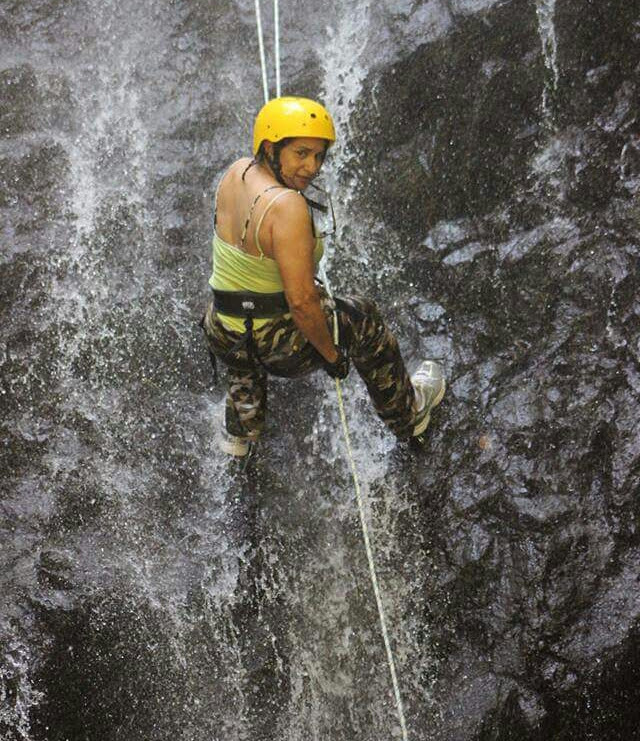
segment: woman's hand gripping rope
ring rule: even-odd
[[[349,357],[347,352],[341,343],[341,339],[338,312],[334,302],[333,304],[333,340],[338,354],[336,360],[332,362],[324,360],[323,367],[327,374],[336,381],[345,379],[349,372]],[[331,297],[333,303],[334,301],[333,297]]]
[[[349,370],[349,356],[338,346],[337,348],[338,356],[335,361],[331,362],[325,360],[323,364],[323,368],[331,378],[338,380],[342,380],[347,377]],[[333,319],[337,322],[337,317]]]

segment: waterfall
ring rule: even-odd
[[[15,741],[77,739],[279,741],[397,738],[397,721],[332,381],[321,373],[290,381],[271,379],[266,436],[244,469],[217,449],[226,386],[214,382],[198,324],[208,296],[212,198],[216,177],[235,158],[249,154],[252,119],[262,103],[253,0],[51,0],[4,4],[0,26],[0,278],[4,333],[0,356],[0,470],[0,738]],[[411,739],[552,738],[575,727],[575,738],[633,736],[636,693],[638,603],[634,519],[638,481],[637,204],[619,184],[638,185],[636,44],[632,3],[612,0],[607,26],[598,3],[563,2],[563,20],[582,24],[574,40],[554,22],[555,0],[532,3],[491,0],[334,0],[280,4],[283,90],[322,99],[336,119],[338,137],[324,172],[336,209],[339,231],[326,253],[335,292],[375,297],[411,368],[425,355],[443,359],[451,382],[421,450],[397,443],[373,413],[365,388],[353,370],[342,388]],[[560,82],[577,90],[586,79],[585,96],[556,117]]]
[[[391,13],[390,7],[385,16],[368,0],[352,0],[340,5],[340,12],[327,28],[327,39],[322,49],[323,71],[323,101],[334,117],[338,138],[330,158],[327,176],[328,186],[334,196],[338,229],[335,240],[331,241],[327,263],[332,272],[328,279],[344,293],[356,292],[356,286],[366,285],[368,291],[402,290],[394,281],[401,269],[400,261],[388,261],[389,252],[401,255],[403,247],[398,236],[385,221],[379,204],[363,204],[360,195],[367,192],[371,180],[361,163],[362,155],[354,150],[353,141],[360,133],[354,115],[359,104],[377,109],[376,88],[363,90],[379,41],[380,30]],[[374,559],[380,582],[403,702],[413,715],[413,720],[438,713],[424,676],[435,676],[435,660],[431,651],[428,627],[423,627],[422,642],[416,642],[413,621],[403,619],[415,593],[422,588],[422,574],[430,572],[429,559],[421,552],[422,536],[416,533],[414,556],[421,564],[414,574],[394,573],[393,565],[402,559],[398,532],[399,522],[410,503],[396,487],[393,459],[394,440],[374,422],[370,401],[361,380],[353,372],[344,383],[346,409],[356,466],[363,492],[367,519],[373,538]],[[370,664],[372,686],[369,700],[357,712],[373,715],[379,735],[395,735],[399,731],[392,701],[391,688],[372,588],[364,560],[364,544],[359,536],[350,546],[352,556],[361,566],[354,576],[368,599],[367,609],[371,631],[363,668]],[[343,442],[335,392],[331,389],[323,394],[322,409],[327,425],[336,431],[329,461],[346,468],[346,449]],[[342,478],[340,497],[358,530],[356,499],[349,475]],[[437,36],[450,19],[445,10],[430,8],[425,30]],[[344,661],[362,652],[363,628],[362,623],[351,628],[351,649],[344,652]],[[395,314],[390,306],[380,307],[390,322]],[[335,634],[339,633],[343,616],[336,615]],[[422,697],[419,712],[412,700],[418,693]],[[410,738],[418,730],[409,727]]]
[[[145,158],[150,154],[151,144],[143,113],[145,107],[144,90],[140,84],[146,54],[150,54],[148,8],[141,4],[139,18],[132,18],[119,2],[109,1],[90,3],[91,27],[78,53],[69,63],[67,70],[75,104],[73,137],[65,143],[69,159],[69,187],[72,194],[70,208],[75,218],[76,230],[75,250],[84,252],[97,226],[96,219],[101,209],[113,210],[123,203],[128,206],[135,221],[144,227],[147,198],[147,179]]]
[[[30,739],[30,715],[44,697],[43,693],[34,687],[30,677],[30,673],[35,659],[31,648],[14,639],[1,653],[2,661],[0,665],[0,729],[14,729],[17,738],[24,739]],[[1,631],[0,639],[4,637]]]
[[[532,170],[537,188],[544,194],[551,210],[557,211],[559,205],[566,197],[566,183],[565,162],[572,145],[561,132],[557,132],[555,124],[555,101],[559,80],[559,71],[557,57],[557,39],[554,18],[555,14],[556,0],[536,0],[536,13],[544,63],[544,75],[542,95],[542,127],[546,134],[545,140],[532,162]]]
[[[553,117],[553,97],[556,93],[559,80],[559,71],[557,61],[557,41],[554,20],[556,0],[536,0],[536,11],[544,61],[547,72],[543,89],[542,107],[545,120],[548,125],[552,125]]]
[[[336,240],[337,245],[346,244],[359,255],[359,259],[366,265],[370,258],[363,243],[366,239],[366,228],[359,219],[354,218],[351,208],[354,193],[361,175],[357,168],[350,171],[345,167],[350,158],[349,145],[352,113],[360,94],[363,80],[366,74],[366,63],[364,57],[369,40],[371,12],[370,4],[352,0],[346,4],[336,21],[327,28],[328,37],[325,52],[322,56],[324,77],[323,85],[324,91],[323,98],[334,119],[338,138],[331,157],[329,180],[329,188],[340,193],[335,206],[339,229]],[[329,268],[333,260],[332,252],[327,261]]]

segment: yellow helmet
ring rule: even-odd
[[[319,103],[309,99],[300,97],[281,97],[270,100],[262,108],[255,119],[253,138],[253,155],[257,154],[263,141],[277,142],[285,138],[294,137],[314,137],[326,139],[332,144],[335,140],[335,131],[333,121],[327,110]]]

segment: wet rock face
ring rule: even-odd
[[[479,15],[463,16],[442,39],[421,47],[371,80],[371,93],[376,104],[360,107],[357,122],[363,134],[359,151],[375,174],[374,191],[386,206],[384,218],[396,228],[414,234],[440,220],[489,211],[524,184],[528,174],[528,162],[535,147],[540,125],[539,106],[543,65],[533,3],[521,1],[501,4]],[[375,139],[368,136],[375,129]]]
[[[638,18],[627,4],[557,2],[555,27],[560,75],[557,90],[548,87],[533,3],[511,2],[463,20],[440,42],[424,46],[370,82],[377,109],[361,106],[359,152],[371,164],[380,212],[407,242],[405,279],[430,303],[417,302],[413,312],[426,349],[444,358],[452,373],[451,394],[422,479],[426,529],[442,549],[434,564],[440,582],[427,588],[435,631],[448,654],[437,691],[446,709],[441,738],[507,739],[586,738],[590,733],[612,739],[636,737],[638,689],[627,681],[630,657],[636,654],[640,601],[627,579],[637,569],[640,406],[638,396],[638,267],[636,151],[640,124],[637,115]],[[378,140],[367,136],[379,111],[386,127]],[[442,508],[433,513],[432,491],[441,492],[445,481]],[[551,106],[541,109],[545,84]]]
[[[0,534],[0,735],[3,740],[108,739],[379,739],[391,736],[394,720],[383,656],[334,405],[320,379],[271,387],[270,437],[245,472],[228,467],[214,445],[223,392],[214,387],[197,325],[206,298],[213,181],[231,159],[246,152],[250,119],[260,99],[252,3],[89,2],[81,5],[49,1],[4,4],[0,108],[1,314],[5,343],[0,350],[2,418]],[[283,53],[284,77],[302,93],[332,95],[344,139],[334,156],[346,243],[332,277],[352,291],[370,287],[412,362],[429,355],[444,363],[450,387],[423,449],[407,451],[384,436],[356,382],[346,386],[356,457],[366,490],[411,737],[459,741],[633,740],[638,726],[640,411],[639,195],[640,189],[640,29],[635,4],[621,0],[453,0],[365,3],[342,1],[283,17],[290,30]],[[552,27],[542,28],[543,11],[554,7]]]
[[[187,697],[187,687],[177,690],[180,683],[178,663],[167,645],[156,640],[155,636],[166,631],[148,606],[97,598],[86,602],[80,610],[48,612],[45,608],[42,623],[46,624],[52,638],[47,660],[41,668],[38,680],[47,692],[34,717],[33,729],[36,737],[53,739],[93,737],[116,738],[123,733],[128,738],[140,740],[155,736],[168,739]],[[54,585],[59,589],[65,587],[58,582]]]
[[[557,96],[558,110],[562,123],[587,124],[609,107],[616,95],[612,95],[622,80],[632,80],[635,75],[634,71],[640,61],[638,46],[638,14],[633,5],[616,0],[582,3],[577,0],[557,3],[555,19],[558,37],[568,41],[558,46],[558,62],[562,70]],[[625,96],[622,107],[631,106],[631,101]]]

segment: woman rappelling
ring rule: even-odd
[[[431,410],[442,400],[446,386],[440,365],[426,359],[410,379],[394,336],[386,326],[374,302],[361,297],[332,298],[314,276],[323,253],[323,234],[317,231],[312,211],[327,208],[305,195],[322,168],[327,151],[336,139],[332,117],[320,103],[301,97],[278,97],[265,104],[254,121],[253,158],[238,159],[223,175],[216,194],[213,242],[213,271],[209,281],[214,293],[202,323],[214,367],[219,359],[229,370],[222,450],[241,457],[259,437],[264,426],[269,375],[293,378],[321,368],[336,380],[346,378],[351,361],[365,383],[378,415],[400,440],[422,435],[429,422]]]

